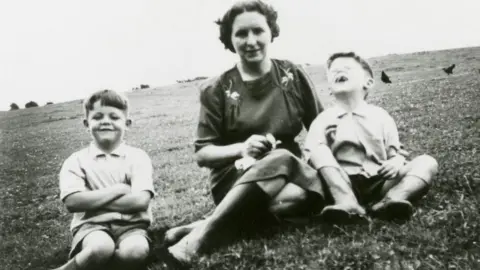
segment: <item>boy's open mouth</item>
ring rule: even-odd
[[[346,82],[348,81],[348,77],[345,76],[345,75],[341,75],[337,77],[336,76],[335,83],[341,83]]]

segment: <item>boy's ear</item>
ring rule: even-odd
[[[131,126],[132,122],[132,120],[131,119],[127,119],[126,122],[126,126],[129,127]]]
[[[84,118],[83,123],[86,128],[90,127],[89,126],[89,124],[86,118],[85,120]]]
[[[376,81],[372,78],[368,78],[364,85],[364,88],[369,89],[370,89],[374,86],[375,82]]]

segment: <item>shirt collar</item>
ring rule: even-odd
[[[357,107],[352,113],[359,116],[366,117],[368,116],[370,109],[370,108],[369,104],[365,102],[361,102]],[[335,105],[335,113],[338,119],[339,118],[340,118],[347,114],[348,112],[341,107],[337,105]]]
[[[109,154],[105,152],[97,146],[96,146],[94,142],[92,142],[91,144],[90,142],[89,151],[90,155],[94,158],[96,158],[100,156],[106,156],[107,154],[113,156],[124,157],[126,154],[126,146],[124,142],[123,142]]]

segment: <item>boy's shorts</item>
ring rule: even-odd
[[[103,231],[107,233],[114,241],[117,246],[122,241],[126,238],[133,235],[140,235],[145,237],[150,244],[151,240],[148,236],[147,232],[148,224],[144,222],[133,223],[122,221],[111,221],[113,222],[99,223],[86,223],[82,225],[78,228],[73,231],[73,235],[72,246],[69,254],[69,258],[74,257],[77,253],[81,251],[83,239],[89,234],[95,231]]]
[[[368,178],[362,175],[349,175],[350,180],[353,191],[357,199],[361,205],[367,205],[379,201],[383,198],[382,189],[387,179],[377,176],[375,176]]]

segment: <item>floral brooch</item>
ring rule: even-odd
[[[232,89],[233,84],[232,80],[229,80],[229,84],[228,87],[224,88],[225,90],[226,96],[236,101],[240,96],[238,92],[230,90]]]
[[[292,72],[291,73],[290,68],[285,69],[281,68],[281,71],[282,69],[284,75],[281,78],[281,83],[283,86],[287,86],[290,81],[293,81],[294,78]]]

